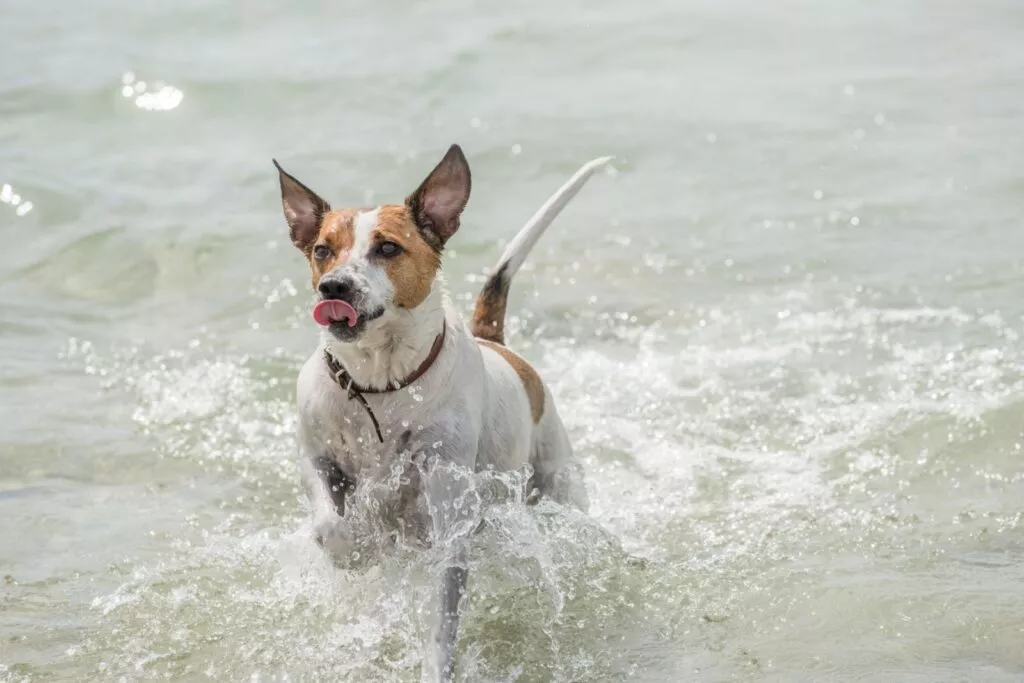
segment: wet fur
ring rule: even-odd
[[[455,145],[405,203],[366,209],[332,210],[326,202],[279,167],[285,217],[294,243],[309,259],[314,290],[328,282],[350,282],[352,305],[364,316],[382,306],[380,316],[351,330],[328,328],[321,331],[320,346],[300,371],[297,395],[299,411],[298,443],[303,483],[311,504],[317,541],[336,558],[347,558],[358,544],[345,522],[346,500],[361,486],[379,499],[374,509],[391,511],[410,538],[443,549],[446,556],[423,672],[424,680],[448,681],[453,678],[459,602],[466,580],[474,491],[466,473],[491,468],[508,471],[529,464],[535,472],[531,480],[541,495],[585,509],[587,502],[581,472],[549,391],[527,362],[504,347],[503,323],[510,280],[541,232],[604,159],[590,162],[531,219],[507,250],[478,302],[471,333],[448,302],[439,265],[444,246],[457,230],[470,190],[469,166]],[[442,329],[446,330],[441,351],[428,371],[407,389],[364,395],[380,422],[383,443],[379,442],[363,407],[347,396],[329,374],[322,353],[329,351],[362,387],[384,389],[410,375],[423,361]],[[412,471],[398,490],[370,484],[387,480],[405,457]],[[400,257],[381,259],[378,246],[386,240],[402,246]],[[316,258],[318,245],[330,249],[330,257]]]

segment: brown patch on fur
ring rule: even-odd
[[[545,395],[543,383],[536,371],[528,364],[526,360],[503,345],[484,339],[478,339],[479,344],[495,351],[504,358],[519,376],[529,400],[532,419],[535,424],[539,422],[544,412]]]
[[[318,236],[314,244],[306,255],[311,265],[313,289],[317,289],[320,278],[339,263],[344,263],[348,258],[355,239],[354,230],[354,219],[359,209],[342,209],[328,212],[322,219]],[[313,257],[314,246],[322,244],[327,246],[331,249],[332,255],[326,259],[319,261]]]
[[[411,309],[419,305],[428,295],[440,264],[439,252],[424,239],[407,206],[399,205],[386,205],[379,208],[377,223],[371,239],[374,244],[390,241],[402,246],[403,252],[387,260],[386,272],[394,287],[393,303],[398,307]]]
[[[471,334],[479,339],[503,345],[504,341],[504,326],[509,288],[509,283],[505,276],[505,268],[502,267],[490,277],[478,296],[471,324]]]

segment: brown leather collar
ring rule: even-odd
[[[446,320],[441,333],[436,338],[427,357],[411,374],[402,381],[383,389],[364,388],[355,384],[354,380],[349,373],[325,347],[324,356],[330,375],[339,386],[347,392],[349,400],[356,399],[366,410],[373,424],[377,436],[382,444],[384,441],[378,421],[363,394],[376,394],[393,392],[407,387],[424,375],[436,360],[440,353],[446,336]]]

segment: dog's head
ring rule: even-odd
[[[279,171],[284,212],[292,242],[307,256],[312,272],[312,283],[320,298],[313,316],[341,342],[355,341],[371,326],[382,323],[404,309],[414,309],[422,303],[431,291],[446,242],[458,230],[461,214],[469,198],[471,186],[470,169],[460,147],[454,144],[435,168],[403,204],[384,205],[374,208],[349,208],[333,210],[323,199],[275,163]]]

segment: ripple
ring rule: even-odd
[[[17,272],[17,277],[33,286],[58,294],[64,300],[88,301],[106,304],[125,305],[151,296],[156,286],[156,277],[159,271],[156,259],[127,229],[120,227],[99,229],[62,245],[60,249],[41,254]]]

